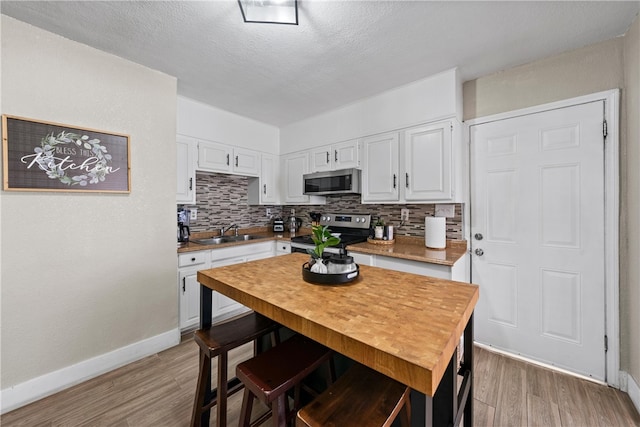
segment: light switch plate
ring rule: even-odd
[[[197,209],[194,208],[190,210],[190,220],[192,221],[197,219]]]
[[[435,207],[435,216],[438,217],[444,217],[451,218],[455,216],[455,205],[451,204],[436,204]]]

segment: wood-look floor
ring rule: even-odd
[[[198,367],[197,345],[190,339],[177,346],[128,365],[1,416],[0,423],[3,427],[18,426],[40,427],[45,426],[113,426],[122,427],[155,426],[189,426]],[[640,418],[628,396],[620,391],[512,359],[480,348],[476,348],[474,425],[481,426],[640,426]],[[238,393],[229,399],[229,425],[236,425],[243,393]],[[251,344],[234,350],[230,355],[231,372],[235,372],[235,364],[251,355]],[[264,411],[259,406],[255,411]],[[214,363],[214,376],[217,368]]]

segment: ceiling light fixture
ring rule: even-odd
[[[248,23],[266,23],[279,24],[298,25],[298,19],[297,0],[238,0],[244,21]]]

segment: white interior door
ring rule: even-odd
[[[475,338],[479,342],[600,380],[605,380],[604,140],[603,132],[604,102],[599,101],[471,126],[470,131],[472,156],[471,211],[472,282],[480,285],[480,297],[475,314]]]

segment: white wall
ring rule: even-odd
[[[462,103],[461,82],[456,68],[382,93],[325,113],[286,126],[280,130],[280,141],[281,155],[333,143],[393,130],[443,118],[457,117],[461,121]]]
[[[273,154],[279,154],[279,128],[222,110],[179,95],[177,106],[177,134],[228,144],[240,147]]]
[[[174,78],[1,15],[2,113],[130,135],[131,194],[114,194],[32,192],[1,192],[1,370],[2,404],[4,410],[22,399],[32,399],[41,390],[80,380],[78,376],[91,375],[149,351],[157,351],[157,343],[171,345],[178,342],[178,298],[176,282],[175,222],[176,130],[176,82]],[[142,343],[155,342],[156,348],[145,347]]]
[[[624,73],[625,89],[623,93],[623,102],[626,109],[626,142],[622,165],[625,170],[622,189],[623,209],[626,211],[623,215],[625,227],[621,234],[621,241],[626,243],[626,252],[621,262],[624,292],[621,296],[623,314],[622,319],[628,319],[628,323],[626,335],[628,339],[628,353],[624,366],[628,371],[635,381],[636,386],[640,384],[640,262],[640,194],[640,20],[637,16],[635,22],[624,38]],[[632,396],[635,400],[636,407],[640,408],[640,395]]]

